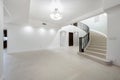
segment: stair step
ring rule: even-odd
[[[106,49],[102,49],[98,48],[94,47],[96,48],[92,47],[88,47],[87,50],[96,52],[105,53],[106,53]]]
[[[104,43],[90,43],[90,45],[94,45],[105,46],[108,44]]]
[[[107,60],[96,56],[84,53],[81,54],[81,55],[96,62],[106,65],[112,65],[112,62],[111,61],[107,61]]]
[[[98,45],[100,46],[96,45],[90,45],[87,47],[95,48],[106,49],[106,46],[102,46]]]
[[[87,54],[96,56],[101,58],[106,59],[106,54],[97,52],[86,50],[85,53]]]
[[[91,41],[91,43],[105,43],[106,45],[107,41]]]

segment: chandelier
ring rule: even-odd
[[[55,20],[59,20],[62,19],[62,15],[58,8],[55,8],[50,14],[51,19]]]

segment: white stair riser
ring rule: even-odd
[[[106,51],[101,49],[91,48],[87,48],[87,50],[88,50],[96,52],[102,53],[106,54]]]
[[[101,54],[103,53],[97,54],[99,53],[88,52],[86,51],[87,54],[93,55],[98,57],[103,58],[105,59],[106,57],[106,55]]]
[[[107,46],[107,44],[103,44],[97,43],[91,43],[90,45],[102,46]]]
[[[83,56],[94,61],[105,65],[109,65],[112,64],[110,60],[110,62],[106,62],[108,61],[97,59],[99,58],[91,57],[92,56],[82,54],[82,56]]]
[[[89,45],[89,47],[93,48],[97,48],[106,50],[106,46],[101,46]]]

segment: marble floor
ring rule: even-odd
[[[70,47],[68,48],[50,49],[49,49],[38,51],[20,53],[16,53],[10,54],[4,53],[4,76],[5,80],[120,80],[120,69],[119,67],[111,66],[106,66],[90,60],[83,57],[77,54],[78,50],[78,49],[74,47]]]

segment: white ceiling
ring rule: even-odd
[[[65,23],[71,21],[73,19],[83,15],[83,14],[87,13],[91,11],[93,11],[101,7],[101,2],[102,4],[101,0],[60,0],[61,4],[63,8],[63,13],[62,11],[63,17],[61,20],[57,21],[51,20],[51,18],[49,16],[50,12],[49,8],[52,0],[31,0],[30,7],[30,19],[34,19],[36,20],[43,21],[45,20],[47,22],[60,26],[64,25]]]
[[[28,23],[32,25],[36,25],[41,26],[39,25],[43,22],[47,22],[46,23],[51,25],[49,26],[61,26],[61,27],[67,23],[78,17],[82,16],[88,13],[96,10],[102,7],[102,1],[104,0],[60,0],[61,4],[63,8],[63,13],[62,11],[63,17],[61,20],[57,21],[52,20],[49,16],[50,12],[49,8],[51,4],[51,1],[53,0],[4,0],[4,6],[5,24],[11,23],[18,24],[28,24]]]
[[[4,11],[5,19],[5,23],[14,23],[19,24],[26,23],[28,21],[29,13],[29,9],[30,1],[28,0],[4,0]]]

